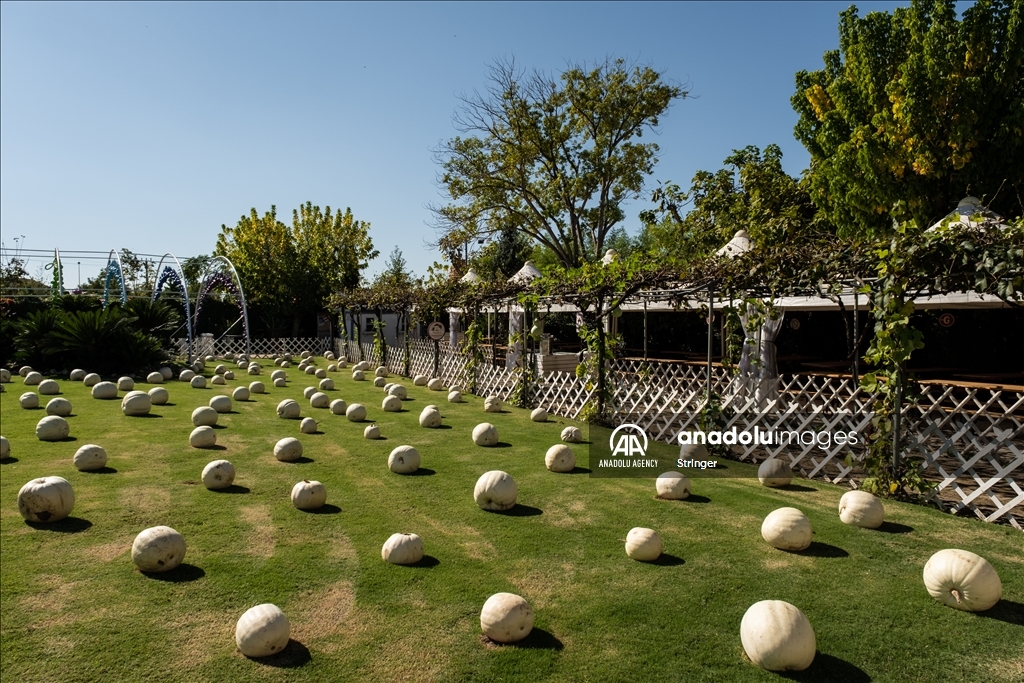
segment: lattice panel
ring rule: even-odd
[[[287,354],[297,356],[305,350],[318,356],[333,348],[333,340],[329,337],[314,337],[312,338],[262,338],[250,340],[251,355],[255,358],[271,358]],[[225,338],[218,340],[207,338],[200,338],[193,341],[193,356],[212,355],[222,357],[227,354],[244,355],[246,351],[245,339]],[[177,347],[179,355],[186,355],[188,351],[188,339],[177,339]]]
[[[581,413],[593,395],[595,389],[587,378],[579,378],[573,373],[552,372],[543,374],[539,378],[539,382],[534,386],[532,395],[534,405],[545,408],[548,412],[572,419],[578,419]]]

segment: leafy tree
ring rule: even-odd
[[[275,319],[291,319],[293,336],[298,334],[302,316],[314,315],[325,308],[332,294],[355,286],[359,283],[360,272],[377,253],[369,236],[369,223],[355,220],[350,209],[333,214],[329,205],[324,211],[308,202],[293,212],[293,222],[290,228],[277,219],[275,206],[261,217],[253,207],[249,215],[242,216],[235,227],[222,226],[214,254],[227,256],[235,265],[243,284],[247,300]]]
[[[981,0],[965,10],[958,22],[953,0],[913,0],[910,7],[897,9],[891,14],[874,11],[861,18],[854,6],[839,15],[840,50],[825,52],[823,70],[796,73],[796,92],[791,101],[800,118],[794,133],[811,154],[810,181],[813,201],[839,230],[852,234],[889,234],[894,220],[913,219],[920,228],[940,219],[967,194],[985,198],[992,209],[1007,216],[1021,215],[1024,180],[1024,19],[1020,0]]]
[[[497,237],[490,242],[473,257],[469,262],[481,278],[488,280],[497,279],[506,279],[521,269],[526,260],[530,259],[533,249],[530,238],[512,226],[508,226],[497,232]]]
[[[477,236],[515,229],[557,254],[559,261],[568,268],[601,258],[609,232],[623,219],[622,202],[640,196],[645,178],[652,173],[659,146],[638,141],[646,130],[655,130],[672,101],[688,94],[680,87],[664,83],[661,74],[649,67],[629,67],[620,58],[589,69],[579,65],[567,69],[558,80],[536,71],[527,76],[512,63],[498,62],[491,69],[491,84],[486,94],[464,99],[454,123],[465,136],[451,139],[437,151],[443,169],[442,184],[453,202],[435,209],[447,254]]]

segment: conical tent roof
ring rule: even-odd
[[[470,268],[460,279],[461,282],[472,283],[479,282],[480,278],[473,268]]]
[[[541,272],[534,266],[533,262],[528,260],[518,272],[508,279],[508,282],[523,283],[527,283],[541,276]]]
[[[752,245],[749,235],[746,230],[739,230],[730,241],[716,252],[716,256],[723,256],[727,258],[733,258],[741,254],[750,250]]]
[[[603,264],[607,265],[618,259],[618,255],[615,249],[608,249],[602,259]]]
[[[1010,227],[1005,224],[1003,217],[984,206],[978,198],[969,196],[961,200],[954,211],[927,229],[928,232],[934,231],[944,224],[950,225],[958,223],[968,227],[983,227],[987,224],[995,223],[1001,230]]]

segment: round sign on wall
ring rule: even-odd
[[[427,328],[427,334],[429,338],[436,341],[442,339],[445,334],[445,328],[442,322],[431,322]]]

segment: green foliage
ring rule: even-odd
[[[1024,183],[1024,120],[1021,97],[1024,75],[1023,5],[1018,1],[982,0],[965,9],[960,21],[953,0],[912,0],[910,7],[859,16],[855,6],[840,14],[840,49],[824,54],[824,70],[796,73],[796,91],[791,101],[800,118],[794,132],[811,154],[810,182],[813,201],[844,234],[883,235],[891,232],[894,218],[926,225],[944,215],[965,195],[987,197],[993,209],[1005,215],[1020,215]]]
[[[52,362],[50,355],[56,352],[53,336],[58,326],[59,311],[49,306],[48,308],[30,313],[22,318],[17,325],[16,347],[17,346],[16,358],[20,361],[30,365],[43,367]]]
[[[621,60],[608,61],[589,70],[582,66],[571,66],[556,80],[538,71],[526,76],[511,63],[497,62],[491,69],[491,85],[486,95],[464,100],[455,125],[467,136],[450,139],[437,152],[444,171],[442,182],[453,203],[435,209],[442,231],[440,242],[450,259],[478,236],[514,229],[553,251],[562,265],[572,268],[601,257],[610,231],[624,218],[622,203],[640,196],[646,176],[652,173],[658,150],[656,143],[638,143],[645,130],[654,130],[673,100],[687,95],[681,88],[663,83],[661,74],[648,67],[632,69]]]
[[[504,226],[497,234],[497,238],[490,242],[469,260],[469,265],[474,268],[479,276],[484,280],[505,279],[516,273],[531,256],[533,251],[531,240],[514,226]]]

